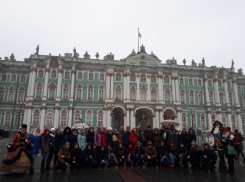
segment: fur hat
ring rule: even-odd
[[[26,124],[22,124],[21,128],[22,127],[23,128],[27,128],[27,125]]]
[[[70,147],[70,143],[68,141],[67,143],[66,141],[65,146],[69,145]]]
[[[130,126],[127,126],[126,129],[130,129]]]
[[[124,126],[121,126],[120,129],[124,129]]]
[[[55,128],[51,128],[51,131],[55,131]]]

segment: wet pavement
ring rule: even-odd
[[[159,181],[173,182],[171,181],[178,182],[183,181],[194,182],[198,181],[203,182],[215,181],[230,182],[245,182],[245,165],[242,161],[240,155],[240,160],[235,161],[235,174],[223,173],[219,173],[217,167],[215,172],[196,171],[197,170],[186,169],[177,167],[172,169],[168,168],[164,168],[136,167],[129,168],[129,167],[120,168],[116,167],[114,168],[96,169],[76,171],[69,171],[69,169],[64,173],[51,171],[45,172],[40,172],[41,158],[40,153],[37,157],[35,165],[35,173],[31,175],[28,173],[20,175],[18,174],[0,174],[0,182],[24,182],[28,181],[39,182],[66,182],[81,181],[92,182],[97,181],[104,182],[102,181],[111,182],[121,182],[125,181],[134,182],[141,182],[145,181],[150,182],[161,182]],[[2,160],[6,154],[6,149],[5,145],[11,142],[11,139],[0,140],[0,160]]]

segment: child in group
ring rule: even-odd
[[[97,163],[97,162],[93,157],[93,152],[91,146],[91,144],[89,143],[87,143],[87,146],[85,150],[84,149],[85,160],[86,166],[87,168],[91,168],[95,166]]]
[[[99,167],[98,154],[99,156],[98,151],[101,145],[98,147],[94,142],[92,145],[92,159],[96,162],[94,162],[92,167],[95,168]]]
[[[99,152],[98,159],[98,163],[99,163],[101,168],[104,168],[106,166],[107,158],[108,154],[107,156],[107,150],[105,150],[105,148],[103,144],[102,144],[100,149]]]
[[[83,168],[84,158],[83,153],[81,149],[81,147],[80,149],[78,143],[76,143],[75,142],[74,147],[71,152],[72,154],[72,159],[71,166],[70,170],[74,170],[75,167],[76,170],[80,170],[81,168],[82,166]]]
[[[125,160],[126,164],[128,167],[131,166],[131,162],[135,161],[134,160],[134,155],[135,149],[133,147],[131,142],[129,142],[129,146],[126,150],[126,154],[124,155],[126,155],[126,159]]]
[[[202,153],[199,150],[198,152],[197,146],[195,142],[195,140],[193,140],[191,144],[190,151],[189,150],[189,155],[187,157],[189,161],[192,166],[191,165],[191,169],[200,169],[200,157]]]
[[[171,142],[170,140],[170,147],[168,151],[169,151],[169,157],[171,161],[171,165],[170,168],[174,168],[176,163],[177,163],[178,155],[178,150],[174,143],[173,139]]]

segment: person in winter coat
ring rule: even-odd
[[[188,156],[187,157],[189,161],[192,166],[191,165],[191,169],[196,170],[194,169],[199,169],[200,167],[200,159],[202,152],[197,150],[197,146],[195,142],[195,140],[193,140],[193,143],[192,141]]]
[[[41,152],[42,147],[41,140],[41,135],[42,135],[39,128],[36,128],[33,133],[29,135],[28,140],[32,143],[33,143],[34,146],[32,147],[30,151],[32,159],[31,164],[30,173],[33,174],[34,172],[34,167],[35,161],[37,154]]]
[[[60,129],[57,129],[55,133],[55,150],[54,159],[54,163],[57,164],[58,155],[59,151],[61,148],[63,141],[63,134]]]
[[[171,164],[170,168],[174,168],[175,167],[175,163],[177,163],[178,155],[178,149],[176,145],[175,145],[173,140],[171,141],[170,142],[170,146],[168,152],[169,150],[169,156]]]
[[[107,167],[111,167],[115,165],[115,152],[112,148],[110,143],[106,144],[108,145],[107,148],[108,148],[107,151],[107,158],[106,165]]]
[[[78,143],[75,143],[73,149],[71,151],[71,166],[70,170],[74,170],[74,168],[77,170],[79,170],[84,167],[84,156],[82,151],[81,148],[80,149]]]
[[[217,157],[216,153],[212,150],[211,149],[210,144],[207,142],[206,141],[203,145],[204,150],[201,156],[201,169],[206,171],[210,170],[213,171],[215,170],[215,166],[217,158]]]
[[[101,168],[104,168],[106,166],[107,158],[108,156],[107,151],[102,143],[100,150],[99,148],[99,159],[98,160]]]
[[[86,143],[90,143],[90,144],[94,143],[94,128],[92,127],[90,127],[86,136]]]
[[[46,160],[50,153],[49,149],[50,143],[50,136],[49,129],[45,129],[43,133],[42,134],[41,142],[42,144],[42,148],[41,152],[42,158],[41,167],[41,171],[45,171],[45,166],[44,168]]]
[[[160,134],[162,138],[162,140],[166,141],[167,135],[166,130],[164,125],[161,125]]]
[[[155,147],[153,145],[151,141],[150,140],[147,144],[147,147],[145,149],[145,157],[147,165],[147,166],[151,166],[156,167],[157,159],[157,151]]]
[[[125,156],[126,160],[125,158],[126,166],[131,166],[131,162],[135,161],[134,160],[134,155],[135,149],[133,147],[131,142],[129,142],[129,146],[126,150]]]
[[[77,141],[79,145],[79,149],[80,147],[82,151],[86,148],[86,139],[85,130],[83,127],[80,131],[80,133],[77,137]]]
[[[103,131],[101,133],[101,138],[102,142],[101,140],[103,147],[104,145],[105,150],[107,150],[107,128],[105,127],[103,127]]]
[[[184,143],[184,144],[187,148],[188,144],[188,140],[189,142],[188,135],[186,129],[182,129],[182,131],[180,135],[179,136],[179,141],[183,143]]]
[[[140,133],[139,138],[138,136],[138,140],[143,146],[144,148],[146,145],[146,140],[145,135],[143,129]]]
[[[160,145],[160,143],[162,139],[161,134],[160,136],[160,132],[158,128],[154,128],[153,133],[153,144],[156,149],[158,149]]]
[[[145,133],[146,145],[150,140],[152,143],[153,139],[153,132],[151,128],[151,125],[147,125],[147,130],[146,128],[144,135]]]
[[[196,143],[196,139],[195,130],[192,128],[191,127],[188,131],[188,141],[187,148],[190,149],[192,141],[194,140]]]
[[[197,129],[196,140],[196,144],[198,148],[198,150],[204,151],[203,150],[203,144],[205,141],[205,136],[204,136],[201,128],[199,128]]]
[[[237,153],[236,160],[238,160],[240,154],[241,154],[243,159],[243,163],[245,163],[245,160],[243,152],[243,143],[244,139],[242,135],[238,133],[238,130],[233,131],[235,132],[235,136],[237,139],[239,143],[239,148],[237,149]]]
[[[94,134],[94,142],[97,147],[100,148],[102,142],[101,129],[102,128],[98,127],[96,132]]]
[[[93,143],[92,146],[92,159],[96,161],[96,162],[93,166],[93,168],[95,168],[99,167],[99,159],[98,161],[99,157],[99,151],[98,151],[100,147],[98,149],[95,143]]]
[[[134,155],[134,160],[133,162],[134,166],[139,165],[139,166],[143,166],[145,158],[145,150],[141,142],[138,141],[137,144]]]
[[[74,148],[75,143],[77,143],[78,132],[77,129],[72,129],[72,133],[70,137],[70,145],[71,149]]]
[[[185,147],[184,143],[181,143],[180,145],[179,152],[178,151],[179,155],[180,166],[183,167],[188,167],[188,159],[187,158],[188,154],[188,150],[186,146]]]
[[[130,139],[129,139],[132,144],[134,150],[136,147],[136,145],[138,141],[138,137],[137,132],[135,127],[134,129],[133,127],[132,132],[130,136]]]
[[[159,166],[161,165],[162,166],[168,165],[169,164],[168,155],[168,149],[166,144],[165,146],[165,142],[166,141],[162,140],[159,147],[157,151],[158,156]]]
[[[215,143],[213,134],[211,134],[211,131],[207,131],[206,135],[205,142],[208,142],[209,143],[212,150],[214,149],[214,147]]]
[[[46,170],[52,170],[52,168],[50,168],[50,164],[54,156],[55,152],[55,128],[51,128],[50,132],[50,136],[49,151],[50,153],[48,157],[47,158],[46,166]],[[55,165],[56,161],[54,161],[54,163]]]
[[[107,147],[110,142],[111,148],[113,145],[113,132],[111,127],[110,127],[107,134]]]
[[[125,158],[125,149],[123,145],[121,144],[123,143],[119,143],[119,144],[118,148],[116,152],[116,156],[118,164],[118,167],[122,166],[123,167],[124,166]]]
[[[121,144],[123,144],[123,140],[122,135],[120,131],[117,131],[118,141],[118,145]]]
[[[179,147],[179,138],[177,134],[176,133],[176,129],[172,129],[171,132],[168,137],[168,147],[170,147],[170,142],[173,141],[174,141],[175,146],[178,147]]]
[[[131,134],[130,129],[130,128],[131,127],[127,126],[125,134],[123,136],[123,146],[126,148],[124,149],[128,148],[129,140]]]
[[[66,142],[69,142],[70,143],[72,132],[70,127],[66,127],[65,129],[64,127],[63,134],[63,142],[62,146],[66,144]],[[71,147],[70,145],[69,147]]]
[[[120,129],[120,131],[119,131],[122,136],[125,134],[124,127],[125,126],[121,126]]]
[[[60,171],[65,172],[67,168],[67,165],[70,164],[71,160],[71,153],[70,146],[69,142],[65,142],[67,143],[62,147],[64,148],[60,149],[58,157],[58,164],[55,165],[53,169],[55,171],[62,170]]]
[[[90,169],[91,168],[95,167],[97,163],[97,162],[93,157],[93,153],[92,148],[90,143],[87,143],[87,146],[85,150],[84,149],[84,153],[85,159],[86,167]]]
[[[118,130],[116,129],[114,129],[114,131],[112,135],[112,141],[114,142],[110,143],[113,145],[111,146],[115,151],[117,149],[118,141]]]

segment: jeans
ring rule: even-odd
[[[168,165],[169,163],[169,161],[167,157],[164,159],[160,158],[159,161],[161,165]]]
[[[133,154],[134,160],[134,164],[139,163],[141,165],[143,165],[143,161],[145,160],[145,156],[143,155],[137,154]]]
[[[114,156],[110,156],[112,157],[106,161],[106,166],[108,167],[114,165],[115,161],[115,155],[112,155]]]
[[[38,154],[31,154],[32,161],[31,162],[31,168],[34,168],[35,160],[35,159],[37,155]]]
[[[171,164],[175,164],[175,163],[177,160],[176,156],[172,154],[170,154],[170,156]]]

